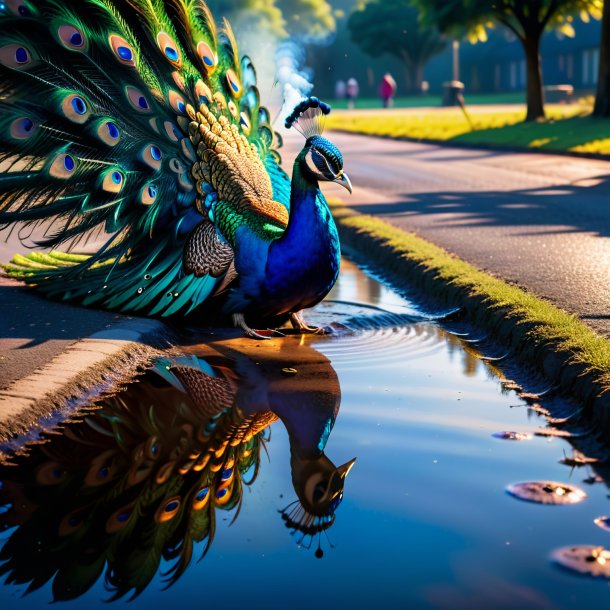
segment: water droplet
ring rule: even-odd
[[[147,274],[144,275],[144,279],[147,280],[147,281],[152,279],[152,275],[147,273]]]
[[[142,294],[142,293],[144,289],[141,287],[140,286],[137,290],[137,294]]]

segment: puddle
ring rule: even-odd
[[[307,322],[334,326],[334,336],[289,336],[266,342],[244,340],[235,333],[210,335],[160,359],[134,383],[36,444],[0,471],[0,575],[0,608],[34,609],[53,601],[77,599],[70,607],[107,608],[107,601],[133,608],[162,608],[183,603],[212,607],[366,608],[381,603],[387,608],[569,608],[603,603],[610,593],[604,565],[610,540],[607,524],[608,447],[566,415],[575,409],[556,397],[522,393],[491,362],[482,360],[468,343],[346,261],[339,285]],[[579,502],[558,502],[547,498],[575,493]],[[550,428],[543,415],[548,408],[558,428]],[[542,488],[543,505],[529,490]]]

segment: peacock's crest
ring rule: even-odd
[[[327,104],[321,101],[316,97],[312,96],[304,99],[298,104],[295,107],[285,120],[285,127],[288,129],[293,127],[303,135],[307,139],[315,136],[319,136],[323,133],[325,124],[325,117],[331,112],[331,107]]]

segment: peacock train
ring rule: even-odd
[[[139,315],[181,318],[192,315],[205,324],[217,319],[230,319],[250,336],[260,336],[252,327],[275,327],[288,321],[300,331],[310,331],[300,312],[318,303],[331,290],[339,271],[340,248],[336,226],[318,183],[330,180],[352,191],[340,150],[320,134],[330,107],[313,96],[302,100],[285,122],[305,135],[305,144],[295,160],[291,180],[282,168],[277,149],[282,141],[272,128],[270,112],[261,105],[252,60],[239,55],[236,39],[226,19],[219,28],[203,0],[6,0],[0,4],[0,228],[20,231],[24,228],[42,233],[35,243],[49,251],[16,256],[3,268],[9,276],[23,280],[49,297]],[[94,239],[101,244],[93,254],[78,253],[80,243]]]

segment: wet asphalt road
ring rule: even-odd
[[[324,190],[330,195],[338,195],[360,211],[381,217],[399,227],[416,233],[485,270],[549,299],[566,310],[576,314],[597,330],[610,336],[610,162],[565,156],[530,153],[514,153],[449,147],[337,133],[328,134],[343,152],[346,169],[355,187],[351,197],[342,189],[334,185]],[[294,138],[288,138],[287,149],[302,144]]]

